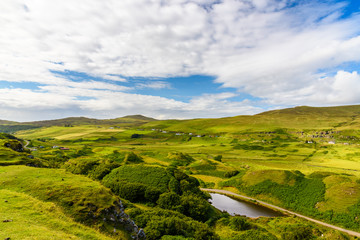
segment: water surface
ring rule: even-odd
[[[210,193],[212,199],[210,200],[212,205],[219,210],[228,212],[231,215],[244,215],[248,217],[254,218],[263,216],[266,217],[271,217],[282,216],[282,214],[281,213],[265,207],[257,205],[252,203],[239,200],[236,200],[225,195],[220,194],[216,193]]]

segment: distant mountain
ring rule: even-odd
[[[250,116],[249,115],[212,119],[171,120],[158,120],[140,115],[130,115],[118,118],[101,120],[97,119],[82,117],[72,117],[61,119],[20,123],[0,120],[0,132],[14,132],[20,130],[42,127],[70,125],[114,125],[126,127],[139,126],[148,129],[156,128],[171,131],[202,133],[234,133],[248,131],[261,131],[274,130],[279,128],[296,129],[331,129],[335,128],[348,129],[360,128],[360,105],[354,105],[350,106],[324,107],[314,107],[302,106],[291,108],[277,110],[273,110]]]
[[[27,122],[22,123],[20,124],[39,126],[43,127],[44,126],[51,126],[72,125],[99,125],[108,124],[110,125],[117,124],[132,123],[130,124],[141,123],[145,123],[150,121],[154,121],[155,119],[150,118],[140,115],[129,115],[131,116],[127,116],[114,119],[103,119],[105,120],[91,118],[81,117],[72,117],[60,119],[50,120]]]
[[[63,126],[68,125],[66,126],[77,125],[116,125],[126,127],[137,126],[152,121],[156,121],[156,119],[151,118],[140,115],[131,115],[127,116],[114,119],[104,119],[104,120],[82,117],[72,117],[60,119],[28,122],[14,122],[2,120],[0,122],[0,132],[10,133],[22,130],[37,128],[42,127],[59,126]]]
[[[135,119],[147,121],[156,121],[156,119],[148,117],[141,115],[129,115],[125,116],[119,119]]]
[[[7,124],[18,124],[18,122],[4,120],[0,120],[0,125]]]

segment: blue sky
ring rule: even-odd
[[[89,0],[85,3],[67,0],[45,1],[5,0],[0,2],[0,23],[2,27],[0,59],[0,119],[20,121],[28,121],[77,116],[100,118],[114,118],[130,114],[141,114],[159,119],[176,118],[182,119],[191,118],[220,117],[259,113],[268,110],[301,105],[320,106],[360,104],[360,1],[260,0],[175,0],[166,2],[159,0],[126,0],[122,1],[108,0]]]

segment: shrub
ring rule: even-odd
[[[186,195],[181,197],[181,203],[183,211],[182,213],[196,220],[205,222],[208,218],[209,216],[210,204],[204,199],[198,196],[190,195]]]
[[[218,155],[214,157],[214,160],[221,162],[222,160],[222,155]]]
[[[141,165],[124,165],[111,171],[111,173],[107,175],[103,180],[109,183],[112,182],[121,181],[119,180],[126,181],[132,183],[139,183],[159,189],[162,193],[168,191],[168,185],[171,178],[173,178],[164,168],[160,167]]]
[[[265,233],[260,231],[260,230],[251,229],[244,232],[243,234],[235,236],[236,237],[231,238],[231,240],[248,240],[252,239],[261,240],[276,240],[277,238],[273,235],[269,233]]]
[[[198,222],[190,218],[185,216],[181,213],[169,210],[158,209],[154,208],[154,209],[147,211],[139,210],[135,210],[131,209],[129,212],[130,217],[139,225],[137,226],[144,228],[148,240],[158,239],[162,239],[163,236],[165,240],[166,239],[178,239],[181,236],[187,239],[204,240],[215,240],[219,239],[218,237],[206,224]],[[176,238],[168,238],[171,236],[176,236]]]
[[[174,153],[169,153],[167,157],[168,159],[172,160],[171,166],[186,166],[195,161],[190,155],[179,152],[172,152]]]
[[[235,170],[233,171],[229,171],[225,173],[225,177],[230,178],[237,175],[239,172],[240,171]]]
[[[178,210],[181,204],[180,197],[179,195],[173,192],[167,192],[169,193],[165,193],[161,194],[157,202],[157,203],[160,208],[171,210]]]
[[[79,159],[72,159],[68,161],[65,165],[65,168],[69,171],[75,174],[82,174],[86,175],[87,174],[97,166],[99,165],[99,161],[94,159],[87,159],[81,158]]]
[[[287,233],[282,234],[282,238],[285,240],[305,240],[312,239],[313,237],[311,228],[308,226],[300,226],[296,228],[295,228],[290,231],[287,231]]]
[[[113,162],[111,163],[104,163],[97,166],[90,171],[89,174],[90,177],[97,180],[101,180],[114,169],[120,166],[120,164]]]
[[[128,153],[125,155],[124,162],[127,163],[139,163],[143,162],[143,159],[139,156],[132,152]]]
[[[232,217],[229,222],[229,226],[234,230],[237,231],[241,231],[250,229],[251,225],[250,224],[245,217],[237,216],[233,217]]]

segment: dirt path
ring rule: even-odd
[[[27,140],[23,140],[27,143],[22,147],[25,149],[29,149],[27,150],[33,151],[37,149],[35,148],[29,148],[27,147],[30,143],[31,142]]]
[[[226,195],[235,196],[244,199],[252,201],[255,201],[261,205],[264,206],[281,211],[282,212],[293,215],[324,226],[343,232],[353,236],[360,237],[360,233],[358,232],[353,231],[349,230],[329,224],[309,217],[293,212],[288,210],[268,203],[252,198],[242,195],[237,194],[226,190],[212,189],[201,188],[202,191],[217,193],[225,194]]]
[[[23,146],[24,149],[28,149],[27,146],[31,143],[27,140],[23,140],[27,143]]]

